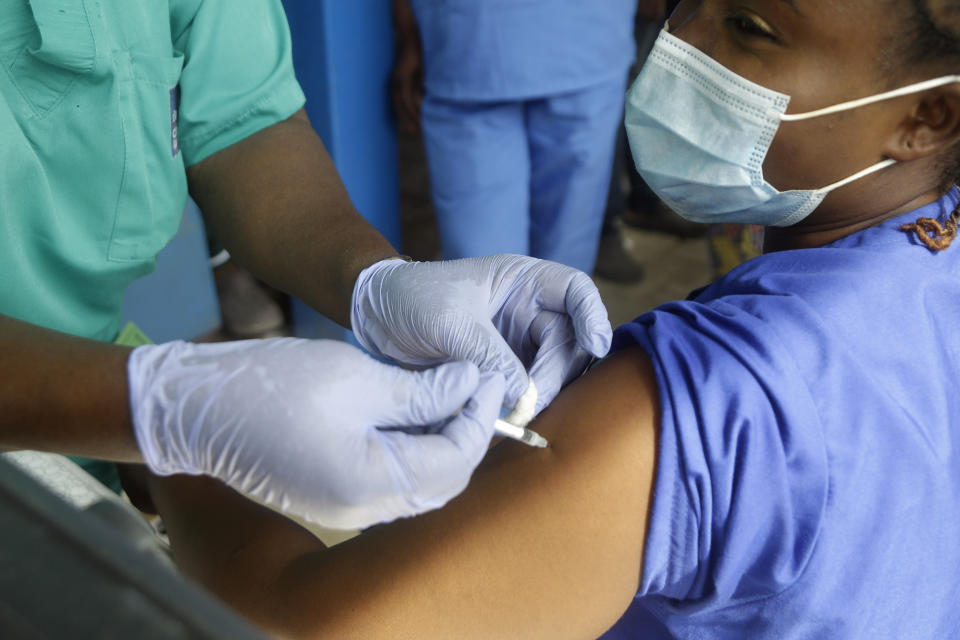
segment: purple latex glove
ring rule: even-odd
[[[132,352],[127,366],[135,434],[145,461],[154,473],[208,475],[218,478],[231,487],[283,511],[330,528],[359,528],[437,508],[465,489],[473,470],[486,453],[505,391],[502,376],[479,374],[476,365],[460,361],[418,373],[378,362],[356,348],[341,342],[281,338],[277,339],[201,345],[180,342],[139,347]]]
[[[566,383],[582,372],[592,358],[605,356],[613,336],[607,314],[594,283],[586,274],[556,263],[518,255],[497,255],[488,257],[425,263],[383,260],[362,271],[355,285],[351,319],[353,330],[361,344],[376,356],[414,366],[429,366],[454,359],[474,362],[482,371],[502,373],[508,383],[505,404],[511,408],[528,386],[528,370],[539,392],[537,411],[546,406]]]

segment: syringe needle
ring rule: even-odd
[[[549,446],[548,441],[537,433],[527,428],[514,425],[498,418],[495,423],[495,430],[497,434],[513,439],[533,447],[544,448]]]

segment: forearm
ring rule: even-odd
[[[129,348],[78,338],[0,316],[0,449],[30,449],[121,461],[135,462],[142,460],[131,425],[126,367]]]
[[[398,252],[354,208],[330,158],[302,110],[288,120],[261,131],[188,169],[191,194],[200,206],[208,223],[235,259],[271,285],[301,299],[340,324],[348,327],[351,295],[356,278],[365,267]]]
[[[226,489],[208,484],[209,495],[204,498],[188,480],[154,479],[154,497],[167,524],[179,563],[239,609],[274,632],[300,637],[551,637],[585,637],[599,635],[621,615],[637,590],[654,467],[656,402],[652,371],[644,355],[635,349],[605,364],[561,395],[535,425],[551,442],[551,449],[534,451],[508,442],[496,449],[475,475],[466,492],[441,510],[381,527],[327,551],[296,526],[250,504],[236,504],[237,496],[224,495]],[[224,521],[218,510],[242,511],[243,516]]]
[[[393,11],[394,27],[399,37],[401,42],[409,40],[411,38],[418,38],[416,19],[409,0],[393,0]]]

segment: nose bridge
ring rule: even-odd
[[[670,33],[713,58],[714,51],[720,38],[720,33],[716,26],[714,21],[709,19],[710,7],[704,7],[709,4],[708,0],[682,0],[669,19]]]

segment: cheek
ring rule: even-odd
[[[879,151],[879,141],[869,126],[858,118],[855,112],[805,121],[782,123],[764,162],[764,178],[779,190],[802,189],[816,189],[827,186],[854,174],[884,159]]]
[[[814,189],[824,186],[832,181],[823,175],[832,169],[833,162],[829,153],[824,154],[824,148],[832,146],[829,142],[830,136],[829,131],[825,132],[822,124],[815,125],[799,122],[782,124],[769,150],[763,166],[765,179],[780,191],[799,189]],[[823,167],[822,162],[826,154],[829,167]]]

